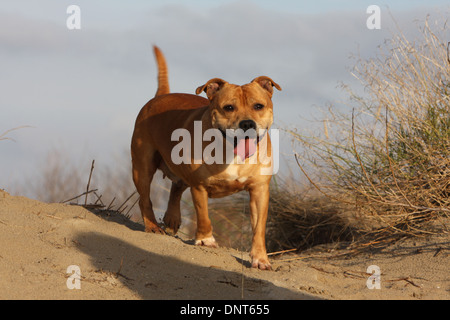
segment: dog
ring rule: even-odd
[[[250,255],[252,267],[267,270],[272,269],[266,252],[265,233],[269,201],[269,185],[272,174],[262,174],[263,170],[270,169],[271,163],[262,163],[255,160],[257,156],[262,154],[261,144],[266,144],[269,160],[272,155],[270,137],[267,133],[273,122],[273,88],[281,90],[280,86],[269,77],[261,76],[242,86],[231,84],[219,78],[212,79],[196,89],[196,95],[181,93],[170,93],[166,60],[159,48],[154,46],[154,53],[158,68],[158,87],[155,97],[144,105],[137,117],[132,138],[131,151],[133,181],[140,196],[139,204],[146,232],[176,234],[181,222],[180,201],[183,193],[189,186],[197,217],[196,245],[217,247],[208,213],[208,198],[221,198],[243,190],[249,191],[250,215],[253,235]],[[219,143],[215,153],[223,153],[227,150],[234,150],[230,157],[240,163],[226,161],[220,162],[206,163],[205,159],[194,159],[193,155],[197,152],[206,152],[208,141],[195,142],[191,149],[185,150],[184,160],[192,160],[179,163],[173,159],[177,142],[172,135],[177,129],[194,135],[199,132],[201,137],[210,129],[216,130],[215,138]],[[150,199],[150,185],[157,169],[161,170],[172,182],[167,210],[163,218],[164,230],[157,224]],[[240,139],[235,136],[230,138],[228,132],[239,129],[247,133],[253,130],[253,134]],[[205,92],[207,99],[198,95]]]

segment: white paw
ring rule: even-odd
[[[195,241],[195,245],[199,246],[203,246],[217,248],[218,246],[218,245],[214,237],[212,236],[204,239],[196,239]]]
[[[265,250],[257,253],[251,253],[251,258],[252,268],[256,268],[262,270],[272,270],[272,268],[266,253]]]
[[[268,259],[260,259],[262,260],[256,259],[252,259],[252,268],[256,268],[262,270],[272,270],[271,264],[269,263]]]

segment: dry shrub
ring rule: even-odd
[[[445,221],[450,215],[450,65],[448,58],[447,41],[444,36],[449,33],[447,23],[435,24],[441,28],[433,31],[427,19],[420,29],[421,38],[411,42],[401,33],[394,36],[381,47],[377,57],[368,60],[358,59],[352,74],[363,84],[365,96],[360,96],[347,87],[352,113],[336,112],[331,107],[324,122],[327,130],[324,135],[312,135],[307,137],[291,130],[293,137],[302,143],[306,151],[298,156],[300,168],[324,195],[355,207],[370,227],[366,232],[365,244],[378,244],[405,236],[418,236],[446,232]]]
[[[97,205],[101,208],[116,210],[128,217],[140,219],[140,213],[137,203],[138,198],[132,178],[131,171],[131,162],[129,158],[129,152],[124,152],[116,157],[110,166],[97,161],[92,168],[92,159],[75,160],[62,148],[57,149],[51,149],[48,153],[44,163],[40,164],[40,168],[34,177],[29,177],[26,181],[33,181],[20,187],[23,193],[29,194],[34,198],[47,202],[59,202],[74,203],[82,205],[86,203],[92,206]],[[157,175],[154,180],[152,192],[155,213],[162,215],[165,210],[166,204],[165,200],[168,196],[168,184],[163,181],[161,175]],[[83,194],[89,189],[87,197]]]
[[[30,194],[35,198],[41,201],[50,202],[60,202],[82,192],[86,184],[89,172],[87,170],[86,181],[77,166],[69,156],[61,150],[53,149],[47,153],[47,155],[41,170],[36,173],[36,177],[28,177],[27,184],[22,187],[23,192]]]
[[[304,187],[299,187],[291,182],[281,181],[281,177],[275,177],[271,186],[266,238],[267,252],[275,252],[290,249],[303,250],[321,244],[325,244],[345,242],[352,242],[357,232],[352,225],[352,219],[343,208],[341,203],[332,201],[313,190],[308,190]],[[251,248],[252,231],[250,221],[249,201],[247,192],[242,192],[231,196],[210,201],[209,206],[209,213],[214,229],[214,235],[219,244],[225,246],[247,251]]]
[[[273,252],[291,249],[303,250],[309,248],[322,244],[335,244],[345,242],[352,242],[357,232],[352,225],[351,219],[343,208],[342,204],[336,201],[330,201],[330,199],[315,191],[304,187],[299,190],[290,186],[289,183],[284,182],[273,186],[271,193],[267,231],[267,248],[269,252]]]

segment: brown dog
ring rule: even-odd
[[[214,198],[226,196],[246,189],[250,195],[251,222],[253,233],[251,255],[253,268],[271,269],[265,246],[265,228],[268,211],[271,161],[263,163],[258,160],[263,153],[261,145],[266,145],[268,158],[271,159],[271,146],[269,134],[265,134],[273,123],[273,107],[271,99],[274,87],[281,91],[281,87],[269,78],[264,76],[254,79],[251,83],[240,86],[232,84],[217,78],[209,80],[206,84],[197,88],[196,95],[184,94],[170,94],[166,61],[158,48],[154,47],[158,68],[158,89],[155,97],[143,107],[137,118],[132,139],[131,150],[133,170],[133,179],[140,197],[139,204],[147,232],[164,233],[156,221],[149,195],[153,174],[159,169],[172,180],[169,202],[163,221],[167,232],[176,233],[181,223],[180,201],[185,188],[190,187],[193,201],[197,215],[196,245],[217,247],[213,234],[211,222],[208,216],[208,197]],[[183,138],[183,143],[193,142],[189,148],[183,150],[182,161],[173,157],[179,155],[180,145],[174,132],[188,133],[195,139]],[[247,133],[253,129],[253,135],[249,134],[246,138],[229,137],[229,130],[241,129]],[[219,135],[213,134],[216,147],[212,156],[210,139],[205,139],[208,129],[216,129]],[[203,156],[208,150],[215,161],[208,161]],[[198,96],[201,92],[206,92],[208,99]],[[226,153],[229,149],[234,150],[234,154]]]

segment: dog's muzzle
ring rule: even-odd
[[[240,128],[236,130],[232,129],[228,129],[224,130],[220,128],[219,129],[223,136],[225,138],[234,145],[234,155],[239,156],[243,160],[247,159],[256,153],[257,148],[257,144],[263,139],[267,132],[267,129],[262,130],[256,130],[256,123],[252,120],[244,120],[239,123]]]

